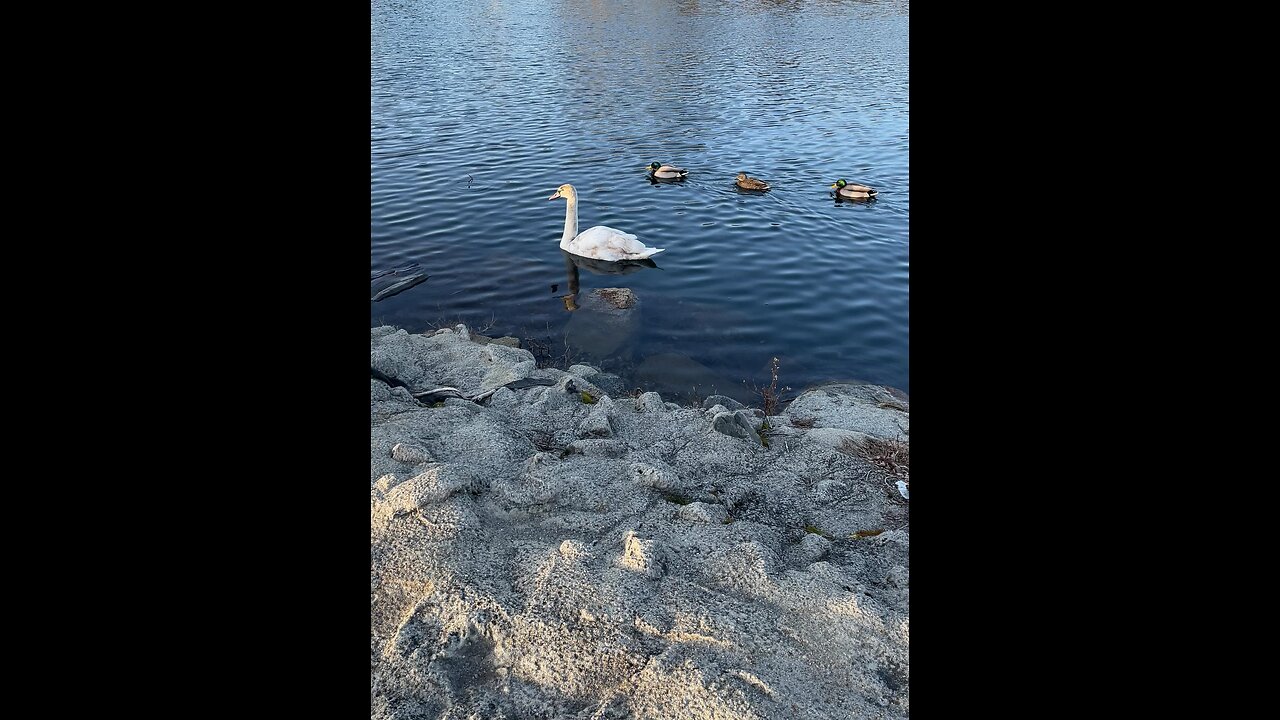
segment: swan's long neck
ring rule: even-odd
[[[566,214],[564,230],[561,242],[562,247],[566,245],[577,236],[577,228],[578,224],[577,215],[577,204],[575,196],[567,196]]]

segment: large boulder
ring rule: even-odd
[[[909,398],[899,390],[871,384],[829,383],[809,389],[794,400],[784,411],[794,425],[797,420],[814,427],[837,428],[889,439],[909,439]]]
[[[465,395],[472,396],[527,377],[534,371],[536,363],[533,355],[526,350],[497,343],[476,343],[466,326],[459,325],[454,328],[443,328],[427,335],[380,327],[371,329],[371,368],[407,384],[415,393],[441,386],[455,387]]]

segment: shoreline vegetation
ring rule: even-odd
[[[785,405],[778,401],[777,363],[759,409],[716,394],[691,407],[667,401],[657,392],[626,393],[619,378],[584,364],[545,368],[516,338],[488,338],[461,325],[416,335],[391,326],[371,327],[371,717],[601,717],[909,717],[909,397],[876,384],[828,383],[806,389]]]

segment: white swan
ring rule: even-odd
[[[664,249],[648,247],[638,240],[637,236],[604,226],[594,226],[578,234],[576,189],[570,184],[563,184],[547,200],[562,198],[567,200],[565,225],[560,247],[567,252],[583,257],[607,261],[636,260],[644,259],[664,251]]]

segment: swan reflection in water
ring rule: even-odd
[[[599,275],[626,275],[650,268],[660,269],[652,259],[612,261],[606,261],[580,256],[561,250],[565,265],[568,282],[568,294],[560,296],[567,311],[571,312],[579,309],[576,300],[580,287],[579,272],[580,268]]]

